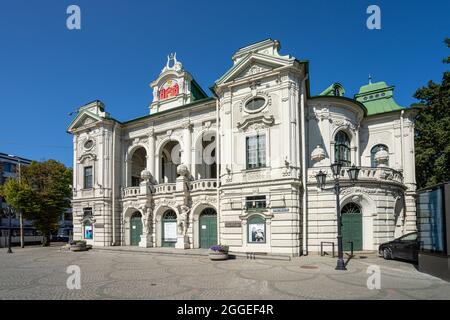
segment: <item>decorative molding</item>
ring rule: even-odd
[[[330,118],[331,122],[335,128],[344,127],[345,127],[348,129],[349,129],[354,132],[358,129],[358,125],[353,124],[353,123],[346,119],[338,119]]]
[[[268,117],[264,116],[265,115],[260,115],[260,116],[247,119],[242,123],[240,122],[237,123],[237,128],[241,131],[261,130],[273,125],[275,121],[274,116],[272,115]]]
[[[254,75],[268,71],[270,71],[273,69],[269,67],[261,64],[255,63],[245,70],[238,75],[235,79],[239,79]]]
[[[96,161],[97,159],[97,155],[93,153],[86,153],[82,154],[78,159],[78,163],[80,164],[83,163],[85,159],[91,159],[92,161]]]
[[[260,112],[268,107],[272,106],[272,99],[270,95],[263,91],[259,90],[258,91],[254,91],[243,98],[239,103],[240,112],[244,111],[248,114],[252,114]],[[256,97],[260,97],[264,99],[265,99],[265,103],[260,109],[253,111],[246,110],[245,105],[247,102]]]

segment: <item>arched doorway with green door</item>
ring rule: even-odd
[[[175,245],[177,241],[177,216],[174,210],[168,210],[163,214],[162,223],[162,241],[161,243],[162,247],[175,247]]]
[[[211,208],[206,208],[200,213],[199,224],[199,244],[200,248],[209,248],[212,246],[217,244],[217,213],[215,209]]]
[[[342,235],[343,245],[344,251],[351,251],[351,242],[353,242],[353,251],[359,251],[363,249],[363,243],[362,220],[362,215],[361,208],[356,204],[351,202],[347,204],[343,207],[341,211],[342,219]]]
[[[141,237],[143,229],[142,226],[142,216],[140,212],[134,212],[130,218],[130,245],[133,246],[138,246],[140,241],[141,241]]]

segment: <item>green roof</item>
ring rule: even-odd
[[[320,93],[319,96],[335,96],[337,91],[338,95],[339,96],[344,96],[345,94],[345,90],[343,86],[339,83],[332,83],[332,84]]]
[[[396,103],[393,97],[393,92],[394,86],[388,86],[385,82],[381,81],[376,83],[370,83],[361,87],[358,94],[355,94],[355,99],[363,104],[367,109],[367,114],[368,116],[372,115],[404,109],[404,108]]]

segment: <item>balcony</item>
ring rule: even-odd
[[[403,184],[403,176],[401,172],[387,167],[360,167],[360,173],[359,171],[358,181],[363,182],[375,182],[379,183],[381,182],[388,183]],[[319,167],[315,168],[308,168],[308,183],[317,183],[316,178],[316,174],[321,170],[327,174],[327,182],[333,181],[331,170],[329,167]],[[351,168],[347,167],[343,167],[341,170],[340,178],[342,182],[343,181],[349,180],[348,171]]]
[[[192,182],[191,183],[191,192],[200,191],[207,191],[216,190],[218,185],[216,179],[203,179],[199,180],[196,180]]]
[[[200,180],[196,180],[189,183],[190,192],[216,191],[218,184],[216,179],[202,179]],[[177,191],[176,183],[165,183],[163,184],[154,185],[154,194],[155,196],[172,194]],[[145,196],[145,193],[142,193],[141,187],[137,186],[133,187],[127,187],[122,190],[122,198],[129,198],[141,196]]]
[[[176,191],[176,183],[167,183],[163,184],[160,184],[155,186],[155,192],[157,195],[160,194],[167,194],[172,193]]]
[[[124,188],[122,192],[122,196],[123,198],[139,196],[140,194],[140,187],[138,186],[133,186],[135,187],[130,187]]]

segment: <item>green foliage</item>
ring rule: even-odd
[[[450,73],[448,70],[443,73],[442,83],[436,83],[429,81],[427,86],[417,90],[414,97],[419,100],[422,105],[417,114],[415,126],[416,175],[418,189],[450,180]],[[450,38],[446,38],[445,43],[450,49]],[[450,63],[450,57],[444,58],[444,63]]]
[[[72,174],[71,169],[67,168],[62,164],[54,160],[50,160],[43,162],[33,162],[28,166],[22,167],[21,178],[20,182],[13,179],[9,179],[2,188],[0,192],[5,198],[6,202],[13,206],[16,210],[21,211],[25,219],[33,221],[33,225],[44,235],[44,245],[48,245],[51,231],[58,228],[58,222],[61,215],[66,209],[70,207],[70,202],[72,179]]]

